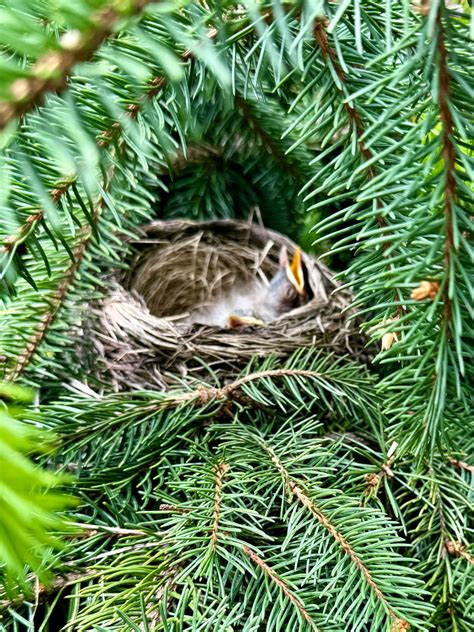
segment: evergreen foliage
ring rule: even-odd
[[[33,536],[44,547],[41,568],[28,552],[9,565],[19,576],[49,570],[54,577],[16,596],[2,595],[0,606],[4,630],[391,630],[471,630],[474,611],[472,532],[472,366],[473,77],[472,12],[468,5],[434,0],[269,2],[149,2],[142,0],[1,0],[0,35],[0,379],[30,385],[36,392],[35,404],[15,412],[15,431],[28,437],[37,428],[57,434],[62,449],[41,461],[75,476],[74,493],[82,503],[62,519],[41,512],[62,509],[53,492],[42,496],[36,527],[9,534],[15,550]],[[120,393],[90,377],[95,358],[84,328],[89,301],[102,296],[112,270],[125,267],[130,254],[120,238],[152,218],[246,217],[257,204],[266,224],[325,251],[355,295],[353,304],[371,341],[383,347],[371,368],[315,351],[297,353],[286,361],[256,359],[229,384],[210,371],[207,383],[177,377],[169,391]],[[47,488],[57,480],[28,466],[29,475],[38,478],[7,505],[25,520],[25,493],[37,484]],[[63,548],[57,548],[41,527],[63,531]],[[16,467],[28,463],[15,454]]]
[[[26,455],[33,450],[45,452],[51,451],[53,436],[33,427],[22,423],[15,418],[20,412],[14,405],[7,406],[3,400],[0,410],[0,469],[2,476],[0,491],[2,502],[0,510],[0,560],[5,570],[4,578],[5,586],[11,594],[15,595],[16,582],[19,580],[24,586],[26,578],[24,570],[26,565],[35,572],[38,578],[44,581],[51,579],[48,567],[50,563],[50,552],[62,547],[62,542],[52,531],[67,532],[68,528],[66,522],[57,516],[56,512],[72,504],[72,499],[51,490],[66,482],[66,477],[57,475],[44,469],[39,469]],[[18,400],[24,403],[31,403],[31,392],[12,384],[2,384],[0,388],[0,396],[8,400]]]

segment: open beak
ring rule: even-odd
[[[265,324],[263,321],[252,317],[232,315],[228,316],[228,323],[229,327],[233,329],[251,326],[264,326]]]
[[[301,249],[298,247],[295,251],[291,264],[287,268],[287,274],[288,278],[299,294],[304,294],[304,280],[303,267],[301,253]]]

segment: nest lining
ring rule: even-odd
[[[308,303],[281,316],[266,326],[233,330],[189,323],[189,313],[207,306],[236,285],[258,279],[265,283],[277,272],[280,248],[285,245],[291,254],[297,246],[287,237],[258,225],[231,220],[197,222],[176,220],[167,222],[157,221],[142,228],[140,237],[132,242],[136,253],[127,272],[114,278],[107,295],[94,309],[96,320],[91,336],[113,379],[116,388],[165,388],[169,381],[165,374],[209,374],[209,368],[232,374],[255,356],[263,357],[272,354],[287,356],[300,347],[323,347],[358,357],[364,354],[364,341],[358,332],[358,325],[342,312],[349,302],[351,296],[342,292],[332,295],[337,286],[329,269],[319,261],[303,252],[302,258],[307,270],[312,298]]]
[[[175,243],[168,244],[158,250],[152,250],[140,260],[138,266],[134,268],[130,277],[128,288],[142,296],[151,314],[158,317],[183,317],[212,304],[214,300],[228,292],[238,284],[249,283],[258,276],[266,282],[278,270],[275,262],[267,256],[260,261],[256,250],[243,244],[237,249],[234,244],[209,243],[201,232],[192,237]]]

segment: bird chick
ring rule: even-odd
[[[290,264],[286,248],[282,247],[279,259],[279,270],[271,280],[268,286],[256,280],[250,284],[233,288],[232,291],[221,297],[211,306],[200,311],[193,315],[192,322],[234,329],[250,326],[261,326],[273,321],[282,315],[306,303],[309,299],[305,278],[305,271],[300,248],[297,248]]]
[[[290,264],[286,247],[281,248],[279,260],[279,270],[271,280],[269,286],[261,289],[254,301],[253,308],[250,313],[240,309],[228,316],[227,325],[231,328],[240,328],[246,326],[260,326],[273,321],[280,316],[306,303],[309,299],[308,293],[305,287],[305,277],[300,247],[296,249]]]
[[[288,255],[286,248],[282,246],[279,259],[279,270],[276,275],[272,278],[263,298],[262,305],[262,316],[266,314],[270,319],[274,319],[279,316],[292,310],[304,304],[308,301],[308,293],[305,287],[305,277],[300,247],[296,249],[291,263],[289,262]]]

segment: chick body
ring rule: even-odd
[[[304,280],[303,264],[301,258],[301,252],[298,247],[290,265],[285,247],[280,252],[280,267],[268,285],[264,285],[261,281],[256,279],[252,282],[232,288],[228,293],[217,298],[213,304],[197,311],[190,318],[190,322],[220,327],[229,327],[233,328],[248,325],[261,325],[272,322],[280,316],[305,303],[309,300]]]
[[[272,322],[278,315],[267,302],[268,292],[268,288],[260,282],[255,281],[251,284],[241,286],[238,288],[234,288],[229,292],[217,298],[213,304],[197,311],[191,315],[190,319],[192,323],[196,323],[219,327],[227,327],[229,324],[229,316],[234,315],[254,318],[267,322]]]

